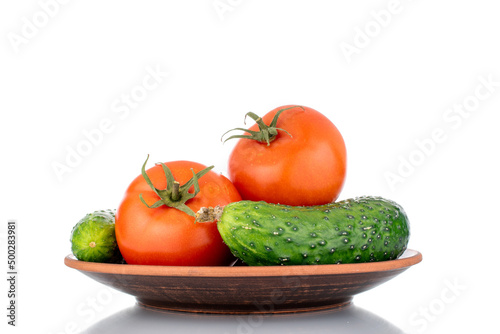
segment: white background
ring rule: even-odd
[[[70,253],[69,231],[80,218],[93,210],[117,207],[128,184],[137,176],[148,153],[154,162],[184,159],[215,165],[219,172],[225,173],[227,157],[234,143],[221,144],[220,135],[230,128],[243,126],[243,115],[250,110],[261,115],[283,104],[303,104],[326,114],[343,134],[348,150],[348,176],[340,199],[361,195],[382,195],[403,204],[413,225],[409,247],[423,252],[424,261],[384,285],[355,297],[355,303],[409,333],[484,332],[496,327],[499,294],[495,274],[499,217],[497,210],[499,175],[500,39],[499,5],[492,1],[289,1],[212,0],[198,1],[40,1],[2,1],[0,8],[0,141],[1,149],[0,180],[1,262],[6,263],[6,221],[16,219],[19,230],[18,328],[6,325],[7,281],[0,283],[1,333],[72,333],[133,304],[134,298],[112,290],[63,265],[63,257]],[[138,94],[149,69],[168,74],[132,108],[117,110],[126,94]],[[79,148],[87,153],[58,178],[53,165],[67,163],[69,152]],[[104,122],[108,122],[107,132],[89,147],[85,133],[93,133]],[[391,187],[388,174],[400,176]],[[433,134],[439,133],[439,142],[430,143]]]

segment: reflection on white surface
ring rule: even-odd
[[[385,320],[363,309],[351,304],[350,306],[341,309],[290,314],[262,315],[227,315],[203,314],[163,311],[142,307],[138,305],[125,309],[95,324],[82,333],[85,334],[119,333],[123,334],[134,333],[152,334],[161,333],[199,333],[208,334],[212,333],[223,334],[279,333],[302,334],[309,333],[382,334],[405,333]]]

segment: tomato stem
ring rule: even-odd
[[[173,184],[172,191],[172,195],[171,197],[173,201],[178,201],[180,199],[180,195],[179,191],[180,187],[180,183],[178,181],[174,181]]]
[[[139,197],[143,204],[150,208],[157,208],[164,205],[173,208],[177,209],[191,216],[196,217],[195,212],[185,204],[189,200],[195,197],[200,191],[198,180],[200,178],[210,171],[214,166],[208,167],[196,173],[191,169],[193,176],[189,181],[182,185],[174,179],[173,175],[169,168],[163,163],[159,163],[163,170],[167,181],[167,185],[165,189],[157,189],[153,184],[146,172],[145,167],[149,158],[149,154],[142,167],[141,173],[146,182],[160,199],[152,205],[147,204],[141,193]],[[189,189],[194,186],[194,192],[190,194]]]
[[[293,136],[284,129],[276,127],[278,119],[282,112],[291,109],[298,107],[304,109],[303,107],[298,105],[279,110],[275,115],[273,119],[269,125],[265,124],[261,117],[252,112],[248,112],[245,116],[245,123],[247,116],[253,119],[257,124],[259,128],[259,131],[253,131],[248,129],[240,128],[235,128],[230,130],[226,132],[222,135],[221,140],[222,141],[225,135],[231,131],[240,130],[249,133],[248,135],[235,135],[231,136],[223,141],[224,143],[230,139],[241,138],[250,139],[255,140],[262,143],[267,143],[267,147],[275,139],[278,134],[278,130],[283,131],[291,137]]]

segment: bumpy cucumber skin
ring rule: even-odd
[[[381,261],[396,259],[406,250],[410,234],[408,217],[402,207],[395,202],[379,197],[364,196],[324,205],[305,207],[295,207],[261,202],[243,201],[232,203],[226,206],[218,223],[218,229],[223,239],[234,255],[249,265],[292,265],[357,263]]]
[[[72,253],[78,260],[91,262],[112,263],[121,263],[123,259],[117,245],[115,233],[115,210],[100,210],[92,213],[88,214],[77,223],[72,229],[70,238]],[[90,247],[91,242],[95,242],[95,247]]]

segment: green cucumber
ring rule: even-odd
[[[100,210],[92,213],[88,214],[77,223],[72,229],[70,239],[72,252],[75,257],[79,260],[91,262],[121,263],[123,260],[116,241],[115,230],[115,210]]]
[[[406,250],[410,235],[408,218],[402,207],[395,202],[379,197],[364,196],[323,205],[305,207],[270,204],[264,202],[242,201],[229,204],[224,207],[217,226],[222,238],[234,255],[249,265],[292,265],[357,263],[392,260],[397,258]]]

